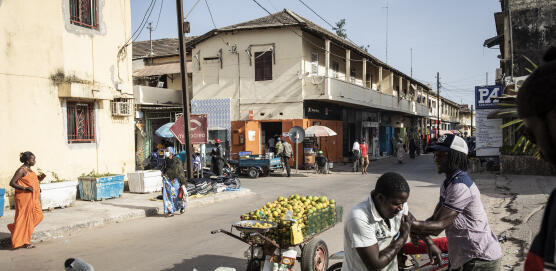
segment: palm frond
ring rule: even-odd
[[[522,122],[524,121],[521,119],[516,119],[509,122],[505,123],[499,127],[502,129]]]

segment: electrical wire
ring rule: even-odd
[[[301,0],[297,0],[301,3],[311,11],[322,20],[327,24],[335,31],[335,30],[339,28],[334,26],[325,19],[313,9],[309,6],[303,1]],[[359,46],[358,44],[353,41],[346,35],[346,39],[348,40],[357,46]]]
[[[195,8],[200,1],[201,0],[197,0],[188,13],[184,16],[184,20],[186,20]]]
[[[146,23],[150,17],[150,15],[152,11],[153,10],[157,0],[151,0],[151,1],[147,9],[144,14],[142,19],[141,22],[138,27],[133,33],[131,36],[118,51],[117,56],[118,54],[118,59],[122,54],[131,43],[131,42],[139,31],[139,35],[140,35],[146,24]]]
[[[135,40],[141,33],[149,19],[151,14],[154,9],[157,0],[151,0],[151,3],[148,8],[139,26],[132,35],[131,40]]]
[[[209,5],[207,0],[204,0],[210,16],[213,26],[215,30],[218,29],[218,28],[215,23],[210,6]],[[229,47],[230,47],[229,43],[224,40],[221,35],[218,35],[223,44]]]
[[[156,30],[158,27],[161,14],[164,2],[164,0],[161,0],[161,3],[159,12],[156,25],[153,31],[157,31]]]

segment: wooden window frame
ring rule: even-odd
[[[70,23],[87,28],[94,29],[98,29],[98,0],[69,0]]]
[[[67,109],[67,133],[68,143],[96,143],[95,115],[95,102],[68,101],[66,105]]]
[[[255,52],[254,55],[255,61],[254,59],[255,65],[254,64],[255,69],[255,81],[265,81],[272,80],[273,78],[272,72],[273,60],[273,52],[271,51],[266,51],[262,52]]]

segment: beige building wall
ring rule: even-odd
[[[0,156],[0,187],[12,191],[8,184],[16,169],[20,166],[19,153],[25,151],[33,151],[37,158],[36,168],[55,172],[64,179],[75,179],[81,174],[94,170],[98,172],[124,173],[135,169],[133,116],[116,118],[111,115],[110,100],[115,97],[132,96],[131,45],[119,55],[118,51],[131,36],[130,0],[99,0],[99,30],[92,30],[69,23],[69,1],[38,1],[31,5],[25,1],[0,1],[0,53],[3,63],[0,68],[0,141],[5,142],[4,155]],[[67,131],[67,113],[66,104],[68,100],[94,102],[95,110],[96,143],[68,144]]]
[[[303,117],[302,88],[302,81],[300,77],[302,70],[302,46],[301,31],[297,29],[293,30],[284,29],[269,29],[244,31],[233,33],[219,33],[221,37],[214,37],[201,42],[192,51],[193,56],[199,55],[199,60],[193,57],[193,99],[198,100],[202,99],[231,98],[232,116],[232,121],[249,119],[249,110],[254,110],[254,119],[298,119]],[[263,52],[271,49],[274,42],[275,62],[272,67],[272,80],[262,81],[255,81],[255,69],[254,56],[256,52]],[[222,49],[222,68],[217,60],[205,60],[205,58],[216,57],[220,49]],[[238,65],[238,55],[231,52],[231,45],[236,45],[239,56],[239,68]],[[251,56],[246,52],[251,45]],[[230,46],[226,45],[223,41],[227,42]]]

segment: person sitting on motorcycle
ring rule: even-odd
[[[345,258],[342,267],[342,271],[354,271],[375,270],[398,271],[397,257],[406,243],[410,235],[411,224],[414,218],[409,211],[407,203],[410,191],[407,181],[399,173],[389,172],[382,175],[378,180],[375,187],[368,198],[354,206],[348,215],[344,224],[344,246]],[[440,251],[430,239],[427,243],[429,251],[433,251],[436,257],[440,257]]]

